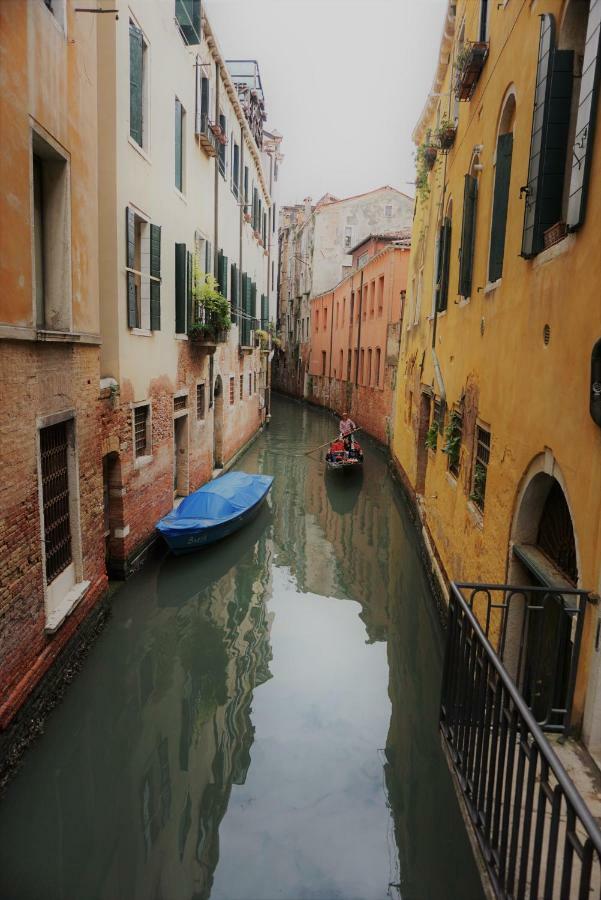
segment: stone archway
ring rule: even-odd
[[[217,375],[214,383],[213,394],[214,401],[213,442],[213,468],[223,468],[223,420],[224,416],[223,395],[223,384],[221,375]]]

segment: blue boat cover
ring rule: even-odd
[[[166,535],[193,528],[198,529],[212,527],[223,523],[253,507],[265,496],[273,481],[273,476],[254,475],[236,471],[228,473],[208,483],[185,498],[176,509],[160,520],[156,528]]]

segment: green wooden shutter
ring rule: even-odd
[[[437,300],[437,310],[441,312],[447,309],[448,301],[450,261],[450,256],[452,232],[451,220],[446,217],[441,228],[440,243],[440,259],[441,263],[440,272],[440,287]]]
[[[203,76],[201,80],[201,132],[206,133],[208,126],[208,121],[210,112],[209,105],[209,80],[207,77]]]
[[[161,278],[161,227],[151,223],[150,230],[150,275],[157,278]],[[150,327],[152,331],[160,331],[161,323],[160,292],[161,287],[160,282],[150,281]]]
[[[261,327],[264,331],[267,329],[269,318],[268,297],[262,293],[261,298]]]
[[[220,249],[217,256],[217,278],[219,292],[223,294],[223,259],[224,261],[223,251]]]
[[[249,169],[245,165],[244,170],[244,200],[245,204],[248,204],[249,198]]]
[[[212,273],[213,269],[212,250],[212,246],[210,242],[206,240],[205,249],[205,273],[207,274]]]
[[[572,91],[573,51],[555,51],[555,18],[548,14],[541,16],[541,22],[530,151],[530,155],[521,254],[529,259],[544,248],[544,231],[561,219],[562,198],[564,181],[566,148],[568,134]]]
[[[256,309],[257,305],[256,301],[257,295],[257,287],[255,282],[252,282],[251,292],[250,299],[250,313],[252,321],[251,327],[255,328],[256,313]]]
[[[465,298],[471,296],[476,217],[477,195],[478,182],[476,177],[466,173],[464,183],[464,193],[459,270],[459,280],[458,293]]]
[[[183,113],[182,112],[182,104],[177,98],[175,101],[175,186],[181,192],[183,189],[183,181],[182,130]]]
[[[201,5],[200,0],[176,0],[175,5],[176,18],[180,26],[181,31],[187,44],[199,44],[201,39]]]
[[[139,327],[135,276],[132,272],[127,272],[126,285],[127,283],[127,320],[129,328]],[[126,259],[128,268],[133,268],[135,259],[135,216],[133,211],[130,207],[126,207]]]
[[[257,221],[259,200],[258,195],[258,188],[253,188],[253,202],[252,225],[254,230],[257,231],[258,229]]]
[[[176,333],[181,334],[186,333],[186,244],[182,243],[175,243],[175,302],[176,324]]]
[[[142,32],[130,22],[129,31],[130,55],[130,135],[141,147],[143,140],[142,96],[143,86],[143,39]]]
[[[223,283],[221,288],[221,292],[223,297],[227,298],[228,294],[228,257],[224,255],[223,260]]]
[[[500,278],[503,270],[506,224],[507,218],[513,142],[513,133],[499,135],[497,144],[492,224],[491,229],[489,264],[489,282],[494,282]]]
[[[601,72],[601,0],[589,0],[589,11],[576,126],[572,157],[567,222],[569,229],[574,230],[581,226],[585,219],[586,203],[590,178]]]
[[[186,282],[186,307],[184,312],[185,320],[188,325],[193,323],[193,317],[195,313],[193,299],[193,273],[194,269],[193,264],[193,254],[190,252],[187,253]]]

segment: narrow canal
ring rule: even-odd
[[[112,617],[0,804],[0,897],[6,900],[310,900],[436,900],[481,898],[481,889],[439,741],[436,721],[443,645],[410,522],[389,475],[382,451],[367,445],[365,473],[354,480],[325,476],[322,455],[302,455],[332,435],[332,417],[275,397],[271,425],[240,461],[239,468],[276,476],[270,504],[246,530],[207,551],[175,560],[162,551],[115,594]]]

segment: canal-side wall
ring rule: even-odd
[[[383,388],[367,387],[325,376],[309,376],[306,398],[309,402],[329,409],[339,414],[347,411],[352,419],[360,428],[383,444],[388,445],[390,437],[390,416],[394,391],[393,387],[396,368],[391,366],[385,369]]]

